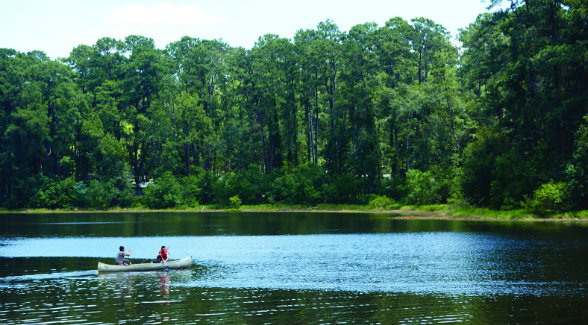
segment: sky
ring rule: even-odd
[[[487,11],[489,0],[301,0],[291,1],[269,0],[68,0],[0,0],[0,48],[10,48],[22,52],[37,50],[45,52],[50,58],[67,57],[73,48],[81,44],[94,45],[101,37],[111,37],[122,40],[129,35],[140,35],[152,38],[158,48],[163,49],[168,44],[187,36],[203,39],[219,39],[234,47],[252,48],[260,36],[273,34],[292,39],[298,29],[316,29],[317,24],[331,18],[341,30],[346,32],[355,25],[370,22],[383,26],[388,19],[399,16],[408,21],[413,18],[422,17],[428,18],[443,26],[455,37],[459,28],[465,28],[476,19],[477,15]]]

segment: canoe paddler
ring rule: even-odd
[[[169,247],[163,246],[162,246],[158,254],[156,263],[161,263],[161,262],[165,263],[167,262],[169,258],[169,254],[168,253]]]
[[[129,265],[131,264],[130,260],[125,258],[125,256],[130,256],[131,252],[131,250],[128,250],[128,253],[125,253],[125,249],[124,246],[120,246],[119,249],[119,251],[115,259],[115,265]]]

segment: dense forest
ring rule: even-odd
[[[314,29],[298,31],[291,40],[270,34],[260,37],[252,49],[235,48],[221,41],[185,37],[158,50],[150,38],[132,35],[122,40],[102,38],[93,45],[79,45],[72,50],[69,57],[52,60],[40,51],[21,53],[11,49],[0,49],[0,206],[8,209],[29,208],[99,208],[142,206],[153,208],[187,207],[202,204],[247,204],[280,203],[313,205],[321,203],[367,203],[374,200],[412,204],[452,203],[499,209],[526,208],[541,214],[588,208],[588,5],[585,0],[548,1],[544,0],[512,1],[511,8],[481,15],[458,34],[460,46],[456,46],[445,28],[426,18],[392,18],[381,27],[374,23],[360,24],[343,33],[332,20],[322,22]]]

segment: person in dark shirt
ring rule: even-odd
[[[125,256],[130,256],[131,252],[131,250],[128,251],[128,253],[125,253],[124,248],[124,246],[120,246],[119,249],[119,251],[115,259],[115,265],[129,265],[131,264],[130,260],[125,258]]]

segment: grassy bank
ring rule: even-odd
[[[522,219],[553,220],[571,219],[588,221],[588,210],[569,212],[543,217],[537,216],[524,209],[508,210],[493,210],[485,208],[469,207],[460,207],[444,204],[415,206],[417,205],[394,205],[383,208],[374,208],[367,205],[333,204],[322,204],[315,206],[296,206],[288,205],[269,204],[265,205],[245,205],[240,207],[239,211],[245,211],[274,212],[278,211],[327,212],[354,212],[377,213],[393,213],[408,217],[419,217],[442,218],[452,219],[450,218],[495,219],[513,220]]]
[[[494,210],[486,208],[471,207],[442,205],[429,205],[425,206],[404,206],[399,210],[404,211],[415,211],[428,212],[443,217],[461,219],[467,218],[472,219],[487,219],[510,220],[542,220],[544,221],[567,220],[588,221],[588,210],[568,212],[546,216],[538,216],[524,209],[506,210]]]
[[[19,213],[38,214],[61,213],[140,213],[173,212],[195,213],[202,212],[318,212],[357,213],[382,213],[393,214],[398,217],[405,218],[461,219],[486,220],[525,220],[548,221],[577,221],[588,222],[588,210],[569,212],[543,217],[537,216],[523,209],[511,210],[493,210],[485,208],[444,205],[424,205],[420,206],[410,205],[393,205],[380,208],[375,208],[368,205],[346,204],[320,204],[315,206],[278,204],[262,204],[260,205],[243,205],[237,208],[207,205],[169,209],[154,210],[143,207],[122,208],[115,208],[104,210],[83,210],[75,209],[71,210],[55,209],[0,210],[0,213]]]

